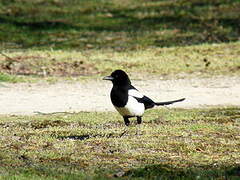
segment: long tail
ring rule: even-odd
[[[163,102],[156,102],[155,105],[160,106],[168,105],[178,102],[184,101],[186,99],[184,98],[180,99],[171,101]]]

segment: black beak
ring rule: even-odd
[[[108,80],[112,81],[114,78],[111,76],[107,76],[102,79],[104,80]]]

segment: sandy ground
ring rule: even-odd
[[[64,82],[53,84],[42,83],[34,84],[30,84],[22,83],[18,84],[0,83],[0,114],[35,114],[39,113],[68,112],[91,111],[113,111],[114,109],[109,98],[109,94],[112,86],[111,82],[99,80],[100,81],[76,82]],[[177,103],[167,107],[194,108],[198,107],[202,108],[210,106],[229,106],[231,105],[240,106],[240,77],[216,77],[214,78],[205,78],[199,79],[200,78],[170,80],[159,80],[133,81],[132,84],[146,95],[156,101],[161,101],[172,100],[185,97],[187,99],[183,102]]]

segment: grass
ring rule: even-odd
[[[9,82],[33,82],[44,79],[54,81],[60,77],[66,79],[78,79],[99,78],[119,68],[131,73],[133,78],[141,78],[145,76],[165,77],[228,75],[239,75],[240,63],[240,45],[239,41],[240,31],[240,2],[236,0],[194,0],[172,1],[163,0],[159,1],[129,0],[120,1],[94,0],[70,1],[58,0],[26,0],[10,1],[0,0],[0,51],[11,58],[0,55],[0,81]],[[122,120],[116,113],[110,112],[104,113],[82,112],[75,114],[66,114],[26,116],[0,116],[0,179],[91,179],[106,179],[110,178],[129,179],[240,179],[240,146],[239,142],[240,114],[240,109],[236,107],[210,109],[193,109],[189,110],[179,109],[161,109],[148,111],[145,115],[143,126],[132,125],[126,129]]]
[[[149,76],[153,75],[162,76],[175,76],[179,74],[196,75],[239,75],[240,61],[239,55],[240,19],[239,11],[240,5],[239,0],[193,0],[173,1],[163,0],[153,1],[135,0],[121,1],[95,0],[81,1],[71,0],[67,1],[61,0],[26,0],[10,1],[0,0],[0,51],[12,58],[12,60],[0,54],[0,71],[6,76],[12,77],[7,81],[14,82],[28,81],[33,82],[44,79],[55,82],[60,77],[67,79],[99,78],[118,68],[124,69],[129,72],[137,74],[134,78],[141,78],[141,75]],[[22,77],[16,81],[15,75]],[[6,79],[1,76],[0,81]]]
[[[72,114],[65,114],[25,116],[12,116],[0,115],[0,129],[1,133],[0,140],[0,172],[2,179],[32,179],[32,177],[39,179],[103,179],[117,177],[120,179],[154,179],[158,178],[167,179],[238,179],[240,175],[239,165],[240,153],[239,135],[240,121],[240,109],[236,107],[229,107],[230,108],[194,109],[189,110],[179,109],[170,109],[172,110],[160,109],[150,110],[145,114],[143,124],[138,127],[135,121],[131,121],[130,127],[125,127],[122,119],[117,113],[109,112],[83,112]]]
[[[25,51],[3,52],[12,59],[0,55],[0,70],[6,74],[16,75],[21,77],[26,80],[29,79],[32,81],[39,79],[57,79],[60,77],[67,79],[101,78],[101,77],[110,73],[116,69],[123,69],[132,74],[132,78],[141,78],[147,76],[177,77],[196,76],[229,75],[239,75],[240,63],[240,45],[239,41],[234,43],[212,44],[206,44],[182,47],[160,48],[151,48],[133,51],[119,52],[112,50],[97,50],[69,51],[29,50]]]
[[[0,82],[10,82],[14,83],[19,82],[24,82],[24,79],[13,75],[11,75],[4,73],[0,73]]]
[[[28,0],[10,1],[0,0],[0,45],[1,49],[29,49],[27,48],[47,49],[51,48],[56,49],[103,49],[108,48],[122,51],[129,50],[135,50],[139,48],[154,47],[162,47],[181,46],[205,43],[216,43],[238,41],[240,33],[239,21],[240,17],[239,13],[240,3],[238,0],[193,0],[173,1],[163,0],[159,1],[131,0],[118,1],[98,0],[84,0],[80,1],[72,0],[67,1],[61,0],[37,0],[39,1]]]

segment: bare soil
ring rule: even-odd
[[[77,60],[73,61],[58,61],[54,58],[52,58],[48,55],[47,57],[41,56],[35,56],[31,55],[27,56],[19,56],[11,57],[11,58],[0,52],[0,55],[4,56],[4,59],[0,58],[0,72],[6,73],[14,75],[32,75],[41,77],[44,76],[66,77],[67,76],[72,77],[82,75],[92,75],[98,73],[97,69],[93,65],[86,62],[82,60],[78,61]]]
[[[111,103],[109,96],[112,84],[110,82],[99,80],[93,80],[85,82],[60,82],[55,84],[39,83],[35,84],[21,83],[16,84],[4,83],[0,83],[0,114],[21,114],[30,115],[38,113],[72,112],[89,111],[113,111],[114,109]],[[223,77],[205,78],[201,78],[160,80],[156,79],[152,80],[134,80],[132,83],[136,88],[149,97],[156,101],[162,101],[173,100],[184,97],[187,99],[183,102],[177,103],[167,107],[190,108],[203,108],[211,106],[240,106],[240,77],[229,77],[221,76]]]

